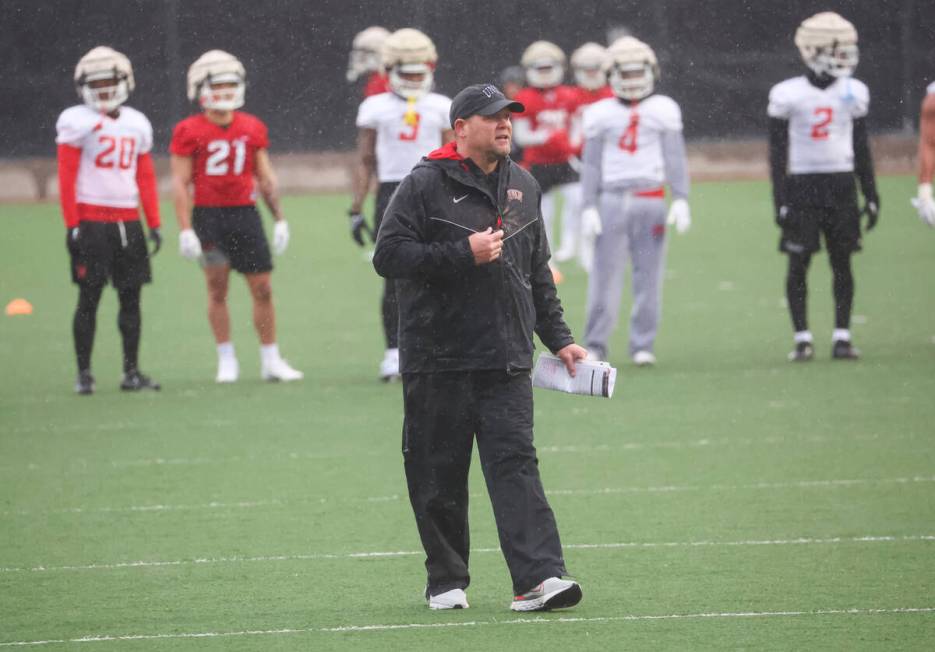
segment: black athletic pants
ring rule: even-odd
[[[384,288],[381,300],[381,313],[387,349],[398,348],[399,315],[395,284],[395,280],[386,278],[384,282]],[[374,228],[374,233],[378,233],[385,212],[395,190],[399,186],[399,182],[385,182],[379,184],[375,205]]]
[[[73,319],[73,332],[77,364],[79,371],[89,371],[91,366],[91,357],[95,335],[97,310],[104,286],[84,283],[79,286],[79,299]],[[141,285],[118,288],[119,311],[118,316],[118,327],[121,334],[123,346],[123,371],[128,372],[137,368],[141,326],[141,314],[140,305]]]
[[[427,592],[436,595],[455,588],[466,588],[469,583],[468,474],[475,436],[499,535],[500,545],[511,574],[515,595],[523,594],[547,578],[567,574],[555,519],[541,484],[533,438],[533,406],[531,380],[528,373],[512,374],[497,370],[403,374],[405,421],[403,431],[403,454],[410,499],[426,556]]]

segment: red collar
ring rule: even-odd
[[[427,157],[430,160],[435,160],[446,159],[460,161],[464,159],[457,151],[455,141],[451,141],[441,147],[429,153]]]

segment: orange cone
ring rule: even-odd
[[[26,300],[21,298],[18,298],[11,301],[6,305],[5,312],[7,316],[26,315],[32,314],[33,310],[32,304]]]

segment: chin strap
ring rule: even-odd
[[[417,100],[411,97],[407,99],[407,109],[404,118],[404,123],[408,126],[412,127],[416,125],[418,121],[418,117],[415,106]]]

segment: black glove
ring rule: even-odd
[[[365,246],[364,234],[366,233],[371,242],[375,242],[375,237],[364,216],[358,212],[348,211],[351,235],[354,241],[361,247]]]
[[[784,229],[790,226],[791,220],[790,209],[787,205],[782,205],[777,207],[774,218],[777,226]]]
[[[865,231],[870,232],[876,225],[879,217],[880,203],[878,197],[873,197],[871,198],[867,198],[861,213],[867,215],[867,222]]]
[[[74,227],[66,230],[66,247],[71,256],[78,256],[79,252],[78,238],[79,236],[79,227]]]
[[[155,256],[161,249],[163,239],[162,238],[161,233],[158,227],[154,228],[150,228],[148,236],[149,240],[153,243],[154,247],[150,255]]]

